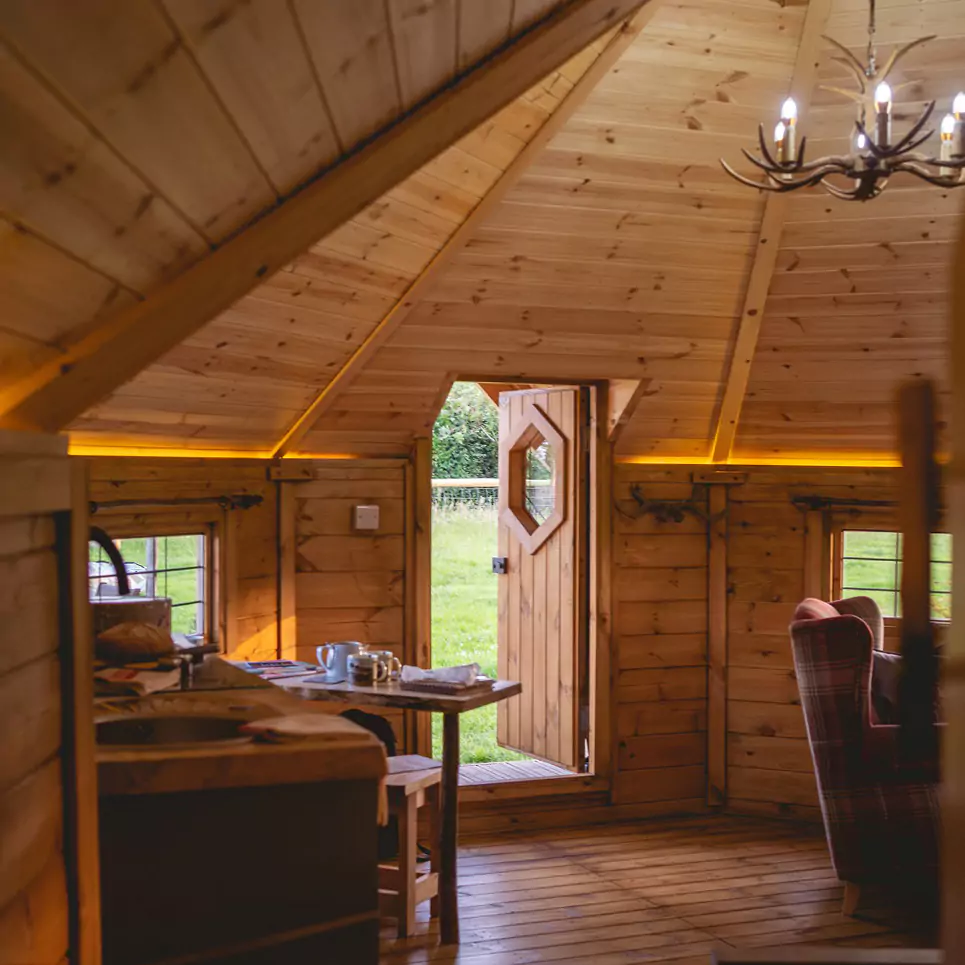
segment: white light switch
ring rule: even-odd
[[[356,530],[367,531],[371,531],[378,530],[380,523],[380,509],[378,505],[355,505],[353,515],[353,525]]]

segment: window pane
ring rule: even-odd
[[[941,592],[951,592],[951,564],[942,562],[933,562],[931,570],[931,590]]]
[[[846,597],[854,595],[860,595],[870,597],[877,602],[881,611],[883,617],[895,617],[899,615],[898,610],[898,594],[894,592],[883,590],[853,590],[847,587],[842,587],[842,595]]]
[[[842,579],[844,586],[854,589],[888,589],[892,590],[897,589],[896,562],[882,560],[844,559]]]
[[[117,545],[124,557],[132,593],[170,598],[172,602],[172,632],[177,633],[204,633],[204,604],[207,587],[205,574],[206,556],[206,542],[203,534],[183,535],[116,540]],[[89,577],[92,599],[102,599],[117,595],[117,587],[112,566],[101,548],[92,542],[89,553]]]
[[[931,550],[933,562],[946,562],[950,563],[952,560],[952,538],[950,533],[936,533],[932,535]]]
[[[942,593],[939,594],[933,593],[931,597],[931,616],[933,620],[949,621],[951,618],[951,595]]]
[[[844,531],[844,537],[843,556],[878,559],[895,559],[898,554],[898,534],[894,532],[852,531]]]

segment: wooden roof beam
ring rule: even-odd
[[[451,261],[465,246],[476,229],[515,184],[543,148],[585,99],[602,77],[630,45],[659,6],[659,0],[651,0],[638,13],[624,24],[540,129],[519,153],[499,179],[399,300],[291,427],[275,448],[273,456],[279,458],[296,449],[306,435],[332,406],[339,394],[348,388],[379,349],[399,327]],[[623,16],[642,4],[622,3]],[[567,56],[577,52],[571,49]]]
[[[202,260],[133,307],[117,314],[54,360],[12,386],[0,390],[0,427],[59,431],[192,334],[256,286],[473,129],[642,5],[646,0],[569,0],[532,28],[356,152],[238,233]]]
[[[767,193],[756,252],[749,276],[735,342],[721,403],[716,433],[712,448],[712,460],[725,463],[731,456],[761,329],[764,308],[776,263],[788,202],[787,194]],[[831,7],[831,0],[809,0],[789,92],[797,101],[800,117],[807,113],[816,79],[821,40]]]

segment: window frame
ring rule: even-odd
[[[832,599],[842,599],[843,591],[844,531],[901,532],[901,528],[895,516],[886,514],[862,513],[860,517],[840,517],[833,520],[832,527]],[[883,616],[886,636],[899,635],[902,621],[901,617]],[[947,533],[944,519],[939,519],[933,533]],[[951,620],[931,619],[932,625],[941,628],[949,626]],[[898,589],[900,595],[900,583]]]
[[[220,510],[204,512],[166,512],[162,509],[155,512],[131,514],[127,513],[100,512],[92,517],[92,524],[101,526],[114,540],[192,535],[203,535],[205,539],[205,558],[204,562],[205,592],[203,615],[205,642],[217,645],[223,653],[227,645],[226,596],[224,590],[225,568],[225,521]]]

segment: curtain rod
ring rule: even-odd
[[[94,515],[100,510],[141,506],[171,506],[216,504],[224,510],[248,509],[260,505],[263,501],[263,496],[252,494],[233,494],[216,496],[175,498],[169,499],[138,499],[103,501],[90,501],[89,506],[90,515]]]
[[[811,511],[824,509],[843,508],[855,508],[894,507],[898,505],[897,500],[843,499],[839,498],[812,496],[792,496],[791,503],[799,509]]]

